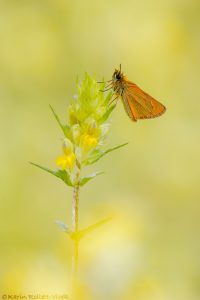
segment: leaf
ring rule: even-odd
[[[111,90],[107,95],[105,100],[105,104],[109,104],[109,102],[111,99],[113,95],[113,93]]]
[[[47,172],[52,174],[53,175],[59,177],[56,175],[56,171],[54,171],[48,168],[42,166],[38,164],[32,163],[34,162],[28,162],[31,164]]]
[[[65,225],[62,221],[58,220],[57,219],[56,223],[62,231],[69,233],[71,233],[71,232],[66,224]]]
[[[111,113],[114,109],[116,106],[116,104],[115,104],[111,106],[110,106],[104,114],[98,121],[99,124],[101,124],[105,122],[109,117]]]
[[[57,170],[55,171],[50,169],[34,163],[32,162],[29,163],[51,174],[59,178],[63,181],[64,181],[66,185],[70,186],[74,186],[73,185],[71,181],[70,176],[66,170]]]
[[[80,181],[80,186],[83,186],[84,185],[89,181],[99,175],[103,174],[105,172],[97,172],[93,173],[87,176],[81,178]]]
[[[129,143],[126,143],[122,144],[112,148],[110,148],[104,151],[97,151],[100,153],[97,153],[97,152],[87,159],[83,161],[85,165],[90,165],[96,162],[101,158],[107,154],[108,153],[118,149],[128,144]]]
[[[112,219],[112,217],[108,217],[104,219],[99,221],[99,222],[96,223],[91,225],[84,229],[80,231],[79,230],[79,235],[81,239],[82,237],[96,229],[102,225],[108,222]]]
[[[52,111],[55,118],[63,132],[66,137],[69,137],[69,131],[70,129],[68,125],[63,125],[58,116],[55,112],[52,106],[50,104],[50,107]]]
[[[73,184],[70,177],[69,173],[65,170],[57,170],[56,172],[56,176],[60,178],[62,180],[69,186],[73,186]]]
[[[94,150],[93,150],[91,154],[90,154],[88,158],[83,161],[83,164],[88,165],[93,163],[90,163],[97,160],[95,159],[99,159],[97,158],[102,155],[103,151],[96,149]]]

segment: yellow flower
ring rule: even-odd
[[[85,133],[87,134],[83,134],[81,138],[81,144],[82,148],[86,149],[84,150],[89,150],[96,147],[96,146],[98,142],[96,137],[92,135]]]
[[[60,168],[65,169],[69,169],[73,168],[74,165],[76,160],[76,157],[73,151],[73,146],[71,142],[67,139],[65,139],[63,145],[63,150],[64,154],[56,158],[56,163]]]
[[[74,153],[71,153],[73,154],[66,156],[68,155],[62,155],[57,157],[56,160],[56,164],[63,169],[68,169],[69,167],[69,169],[73,167],[75,162],[75,158],[76,160]]]
[[[97,126],[95,121],[93,121],[87,128],[85,132],[86,133],[83,133],[80,140],[80,144],[84,151],[86,151],[86,152],[96,147],[98,143],[99,137],[99,128]]]

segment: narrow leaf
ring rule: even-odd
[[[55,112],[52,106],[50,104],[50,109],[51,109],[55,118],[63,132],[66,137],[69,137],[69,126],[65,125],[63,125],[58,116]]]
[[[42,166],[38,164],[32,163],[34,162],[28,162],[31,164],[49,173],[57,177],[60,177],[58,176],[57,176],[56,171],[50,169]]]
[[[73,182],[72,184],[71,179],[69,173],[65,170],[57,170],[56,172],[56,176],[60,178],[62,180],[69,186],[73,186]]]
[[[111,99],[113,95],[113,93],[111,90],[107,95],[106,100],[105,98],[105,103],[108,104]]]
[[[84,185],[89,181],[99,175],[103,174],[105,172],[97,172],[93,173],[87,176],[81,178],[80,181],[80,186],[83,186]]]
[[[98,152],[100,153],[95,156],[97,157],[92,156],[85,160],[84,163],[86,165],[90,165],[96,162],[101,158],[107,154],[108,153],[118,149],[128,144],[129,143],[126,143],[119,145],[115,147],[107,149],[107,150],[100,152]]]
[[[108,218],[101,220],[98,222],[94,224],[93,224],[86,228],[80,231],[79,230],[79,235],[82,239],[82,237],[96,229],[102,225],[108,222],[112,219],[112,217],[108,217]]]
[[[101,124],[105,122],[109,117],[111,113],[114,109],[116,106],[116,104],[115,104],[111,106],[110,106],[105,113],[98,121],[99,124]]]
[[[50,169],[34,163],[32,162],[29,163],[51,174],[58,178],[59,178],[63,181],[69,186],[73,186],[72,182],[71,181],[70,176],[66,170],[57,170],[55,171]]]
[[[94,162],[102,155],[103,151],[99,150],[95,149],[97,150],[95,150],[90,154],[88,158],[83,161],[83,164],[88,165],[92,164],[93,162],[94,160]]]

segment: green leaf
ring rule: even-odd
[[[123,144],[122,144],[112,148],[110,148],[104,151],[99,151],[97,152],[96,150],[96,153],[91,155],[92,156],[82,162],[86,165],[90,165],[93,164],[98,161],[98,160],[104,156],[108,153],[118,149],[128,144],[129,143],[125,143]]]
[[[51,109],[55,118],[63,132],[66,137],[70,137],[69,136],[70,127],[67,125],[63,125],[58,116],[55,112],[51,105],[50,104],[50,109]]]
[[[73,186],[73,182],[72,184],[71,179],[69,173],[65,170],[57,170],[56,172],[56,176],[58,177],[66,183],[66,185],[71,186]]]
[[[57,219],[56,223],[62,231],[69,233],[71,233],[71,232],[66,224],[65,225],[62,221],[58,220]]]
[[[99,175],[103,174],[105,172],[97,172],[93,173],[87,176],[81,178],[80,181],[80,186],[83,186],[84,185],[89,181]]]
[[[93,164],[90,162],[96,161],[97,158],[98,160],[98,157],[102,155],[103,152],[100,150],[96,149],[94,150],[93,150],[91,154],[90,154],[88,158],[83,161],[83,164],[88,165]]]
[[[105,122],[109,117],[111,113],[114,109],[116,106],[116,104],[115,104],[111,106],[110,106],[104,114],[98,121],[99,124],[101,124]]]
[[[113,92],[109,92],[106,97],[105,102],[107,105],[111,99],[113,95]]]
[[[38,164],[32,163],[34,162],[28,162],[31,164],[49,173],[50,173],[55,176],[58,177],[56,174],[56,171],[50,169],[42,166]]]
[[[34,163],[32,162],[29,163],[51,174],[59,178],[63,181],[64,181],[66,185],[70,186],[74,186],[73,185],[71,181],[70,176],[66,170],[57,170],[55,171],[50,169]]]
[[[97,222],[98,223],[93,224],[86,228],[80,231],[79,230],[79,234],[80,238],[84,237],[87,234],[91,232],[99,227],[104,224],[108,222],[112,219],[112,217],[108,217],[104,219]]]

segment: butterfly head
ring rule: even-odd
[[[112,77],[113,82],[116,82],[121,80],[123,76],[123,73],[121,71],[121,65],[120,63],[120,68],[119,69],[115,69],[115,70]]]

